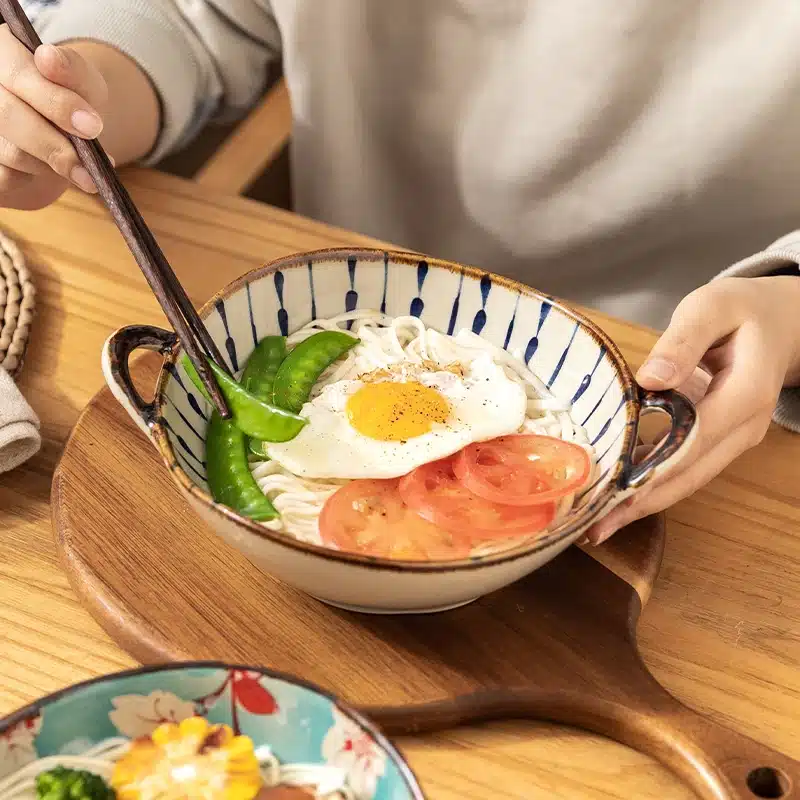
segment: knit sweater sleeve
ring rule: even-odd
[[[723,277],[761,277],[780,274],[796,275],[800,281],[800,229],[779,239],[764,250],[733,265],[718,275],[717,279]],[[781,395],[774,416],[775,422],[795,432],[800,432],[800,387],[785,389]]]
[[[101,0],[23,0],[24,5],[43,41],[54,43],[77,39],[91,39],[112,45],[136,61],[149,77],[159,96],[162,109],[162,123],[159,139],[146,162],[153,163],[188,141],[212,118],[239,116],[255,103],[263,90],[268,62],[280,54],[280,34],[266,0]]]

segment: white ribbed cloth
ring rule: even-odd
[[[17,467],[34,455],[40,448],[39,420],[33,410],[24,398],[10,376],[4,369],[0,367],[0,473],[4,473]]]

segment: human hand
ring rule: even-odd
[[[761,442],[769,426],[782,387],[800,384],[800,276],[757,278],[726,278],[704,285],[686,297],[675,310],[669,326],[636,376],[641,387],[652,390],[678,389],[697,404],[697,436],[675,468],[639,490],[591,528],[587,539],[597,545],[621,528],[642,517],[661,511],[690,495],[711,480],[743,452]]]
[[[79,161],[74,149],[63,131],[88,139],[96,138],[104,127],[101,116],[108,97],[106,82],[99,70],[72,48],[65,46],[42,45],[33,55],[13,35],[5,24],[0,29],[0,205],[27,210],[37,209],[52,203],[70,184],[90,193],[97,192],[93,181]]]

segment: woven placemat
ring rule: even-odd
[[[13,377],[17,375],[22,366],[35,309],[35,288],[25,260],[17,245],[0,231],[0,366],[6,369]]]

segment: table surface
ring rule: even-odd
[[[105,210],[93,199],[71,192],[51,208],[35,213],[0,211],[0,226],[25,248],[38,288],[38,315],[19,386],[42,420],[43,449],[30,463],[0,479],[0,715],[67,684],[134,665],[80,605],[58,563],[50,524],[49,495],[54,466],[80,411],[102,384],[99,353],[111,330],[130,323],[165,324],[162,313]],[[729,726],[800,759],[800,539],[800,438],[773,427],[759,447],[742,457],[717,480],[668,512],[668,546],[661,575],[639,626],[643,657],[657,678],[683,701]],[[597,737],[552,725],[516,723],[487,725],[399,742],[432,800],[482,800],[489,797],[688,799],[693,794],[647,757]],[[234,277],[266,261],[294,251],[375,242],[243,199],[211,195],[190,182],[150,171],[127,173],[127,184],[195,304],[199,304]],[[653,333],[592,313],[636,367],[654,340]]]

